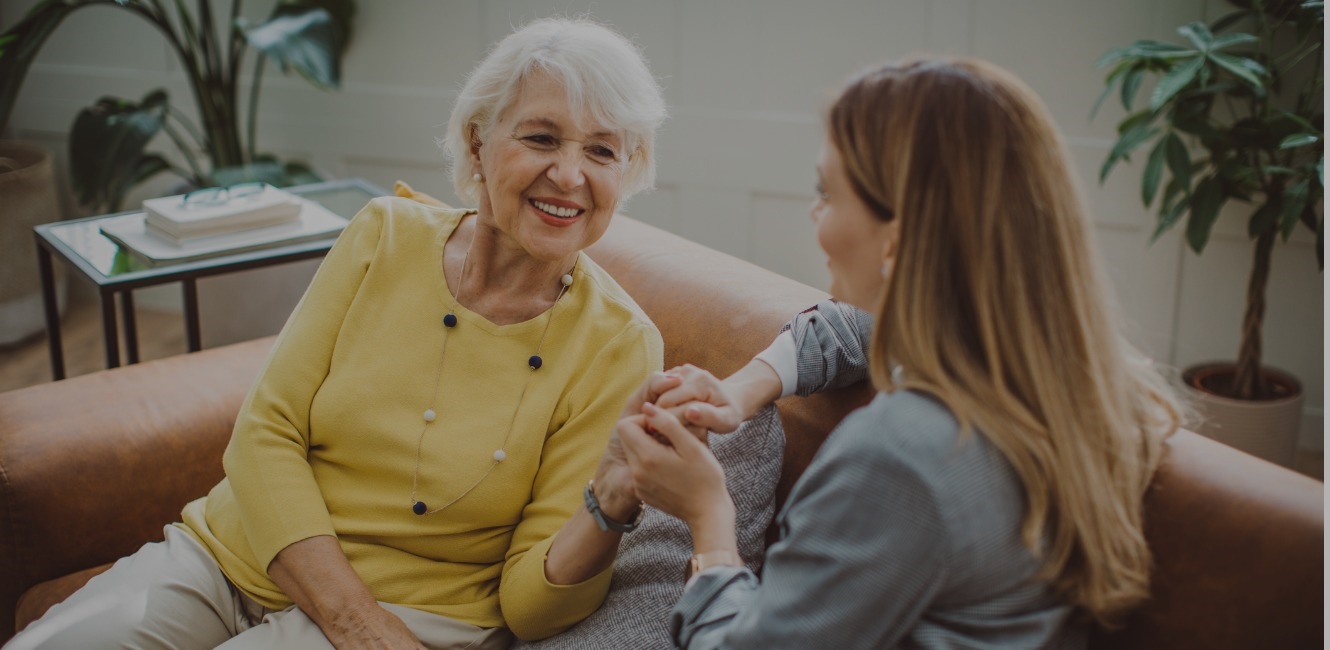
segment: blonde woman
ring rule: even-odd
[[[1099,269],[1085,209],[1073,183],[1060,138],[1039,99],[1014,76],[982,61],[923,60],[873,69],[852,80],[829,109],[813,219],[832,274],[831,295],[876,315],[870,343],[836,335],[825,340],[865,347],[877,398],[838,425],[777,515],[783,538],[769,548],[760,581],[734,557],[733,508],[714,456],[672,415],[689,399],[705,400],[681,411],[687,424],[726,431],[764,402],[854,368],[802,362],[809,327],[796,325],[763,356],[723,383],[695,368],[676,369],[686,381],[617,426],[641,498],[691,526],[697,571],[672,615],[676,644],[688,648],[1084,647],[1086,621],[1109,623],[1148,594],[1150,554],[1142,532],[1142,496],[1161,452],[1161,440],[1178,426],[1179,406],[1159,374],[1121,339]],[[803,319],[816,322],[824,304]]]

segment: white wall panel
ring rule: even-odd
[[[811,191],[808,196],[785,194],[758,193],[752,196],[748,232],[752,251],[749,259],[754,263],[819,289],[826,290],[830,285],[830,277],[826,265],[826,257],[816,241],[815,229],[809,214]]]

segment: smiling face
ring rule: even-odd
[[[473,140],[472,153],[484,178],[479,207],[481,222],[490,222],[534,258],[552,262],[565,261],[602,237],[617,207],[626,158],[623,131],[602,127],[589,117],[578,120],[571,113],[562,82],[538,72],[525,80],[511,105],[501,114],[485,140]]]
[[[824,142],[818,162],[818,194],[810,211],[819,244],[828,257],[828,267],[832,277],[830,292],[833,297],[870,312],[876,312],[876,304],[894,259],[899,230],[899,218],[886,221],[875,214],[854,190],[846,174],[840,154],[832,143]]]

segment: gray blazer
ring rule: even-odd
[[[1025,496],[1019,479],[1001,454],[979,433],[962,433],[950,411],[926,394],[901,391],[880,396],[850,416],[832,433],[794,489],[777,519],[782,538],[768,550],[762,580],[745,568],[718,568],[702,573],[670,614],[675,643],[681,648],[1083,648],[1086,626],[1072,621],[1072,608],[1035,577],[1040,565],[1019,538]],[[866,375],[867,317],[853,308],[828,302],[798,316],[790,326],[799,352],[799,394],[851,382]]]

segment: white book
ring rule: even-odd
[[[108,220],[99,230],[107,237],[151,266],[178,263],[334,237],[344,228],[349,221],[311,200],[296,197],[298,212],[296,221],[266,227],[249,229],[177,242],[147,226],[145,213],[136,213]]]
[[[221,201],[214,203],[184,200],[188,195],[179,195],[149,199],[143,202],[146,223],[158,232],[180,243],[190,239],[213,236],[253,228],[262,228],[295,221],[299,218],[301,207],[295,195],[264,183],[258,191],[242,196],[229,196],[223,192],[218,197]]]

